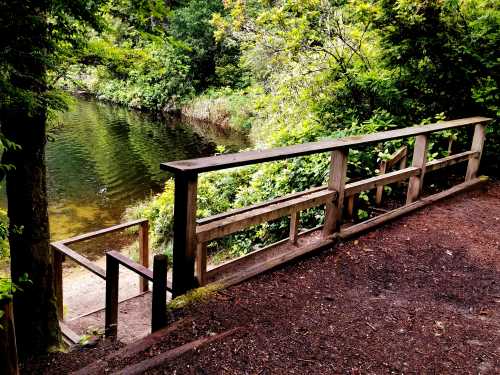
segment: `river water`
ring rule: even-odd
[[[245,138],[240,135],[218,129],[213,125],[175,120],[159,120],[149,115],[94,101],[77,99],[70,109],[59,116],[50,132],[50,140],[46,148],[49,206],[49,212],[52,240],[58,240],[119,223],[126,207],[161,190],[165,180],[171,176],[158,168],[161,162],[211,155],[215,153],[217,145],[223,145],[226,149],[235,151],[246,145]]]

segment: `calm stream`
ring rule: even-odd
[[[151,116],[98,102],[77,99],[74,105],[56,121],[58,125],[50,132],[51,140],[47,146],[47,155],[49,210],[52,238],[56,240],[99,229],[120,222],[125,208],[133,203],[161,190],[166,179],[171,176],[158,168],[161,162],[209,155],[214,154],[217,145],[224,145],[226,149],[235,150],[244,146],[245,140],[241,135],[224,133],[213,126],[155,119]]]

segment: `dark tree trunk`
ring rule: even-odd
[[[26,274],[31,281],[22,285],[23,291],[14,295],[14,311],[18,348],[21,356],[43,352],[52,346],[59,345],[60,337],[55,300],[47,205],[45,158],[44,146],[46,141],[45,128],[45,116],[41,114],[31,117],[21,115],[2,124],[4,135],[21,146],[22,150],[10,152],[5,156],[5,162],[15,166],[15,170],[7,174],[8,215],[10,224],[9,235],[11,258],[11,277],[15,282]]]
[[[12,311],[12,302],[9,300],[0,300],[0,311],[4,311],[4,315],[0,319],[0,369],[2,370],[2,374],[9,375],[18,375],[19,373],[18,361],[16,347],[15,329],[14,327]]]
[[[9,238],[11,258],[11,276],[14,283],[26,275],[31,282],[21,284],[23,290],[14,295],[14,317],[19,355],[23,358],[36,354],[46,352],[49,348],[60,345],[60,333],[56,311],[47,203],[45,156],[47,105],[46,65],[50,47],[47,20],[48,2],[4,3],[6,13],[12,13],[15,21],[11,21],[11,35],[15,35],[10,64],[12,68],[10,81],[12,86],[22,94],[15,96],[16,100],[0,112],[1,131],[6,137],[20,146],[21,150],[8,150],[3,156],[3,163],[14,165],[15,169],[6,175],[9,225]],[[21,93],[30,93],[28,99]]]

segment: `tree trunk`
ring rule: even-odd
[[[12,311],[12,302],[5,299],[0,301],[0,311],[4,311],[4,315],[0,319],[0,369],[2,370],[2,374],[9,375],[18,375],[19,371],[16,344],[14,325]]]
[[[30,117],[20,114],[16,120],[12,119],[3,123],[2,130],[7,137],[22,147],[20,151],[10,151],[5,156],[5,162],[14,165],[15,169],[7,174],[7,189],[9,226],[9,238],[11,258],[11,277],[15,283],[26,274],[31,282],[21,285],[23,290],[14,296],[14,312],[19,353],[21,357],[44,352],[50,347],[60,345],[60,334],[56,309],[48,216],[46,182],[45,155],[44,149],[46,141],[45,126],[46,117],[43,113]]]
[[[3,163],[12,165],[16,168],[6,175],[9,225],[9,238],[11,258],[11,280],[16,283],[26,275],[31,282],[21,284],[22,290],[14,294],[14,312],[18,350],[21,358],[45,352],[52,347],[60,345],[61,339],[56,309],[48,216],[45,158],[47,106],[47,65],[51,49],[47,19],[49,5],[46,1],[34,2],[8,2],[3,4],[5,13],[15,15],[9,30],[15,37],[15,43],[10,51],[10,83],[13,89],[10,93],[12,102],[0,111],[1,132],[11,141],[17,143],[21,150],[7,150],[3,156]]]

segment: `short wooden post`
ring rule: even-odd
[[[375,204],[378,208],[381,204],[383,195],[384,187],[383,185],[379,185],[381,186],[377,186],[376,191]],[[387,161],[383,160],[380,164],[379,169],[379,175],[382,175],[386,173],[387,165]]]
[[[116,338],[117,334],[118,310],[119,275],[119,264],[117,260],[109,254],[106,254],[106,279],[105,302],[105,333],[106,337],[111,337]]]
[[[65,259],[64,255],[54,248],[52,248],[53,256],[54,283],[55,292],[56,300],[56,305],[58,317],[59,320],[63,321],[64,319],[63,291],[63,263]]]
[[[428,139],[427,135],[418,135],[415,140],[414,151],[413,155],[412,166],[420,168],[420,174],[415,176],[410,177],[409,184],[407,192],[407,199],[406,203],[409,204],[419,199],[422,191],[424,178],[427,159],[427,149]]]
[[[197,183],[197,174],[183,172],[179,172],[175,176],[174,220],[173,249],[173,273],[172,286],[174,298],[187,292],[195,287],[197,282],[194,274],[194,270],[196,247],[196,235]]]
[[[474,133],[472,141],[471,151],[479,153],[479,156],[471,159],[469,159],[466,174],[465,180],[468,181],[473,179],[477,177],[478,172],[485,139],[485,134],[486,126],[483,124],[476,124],[475,126]]]
[[[329,237],[336,231],[340,229],[341,218],[344,199],[344,190],[346,178],[347,164],[349,149],[347,148],[332,151],[331,156],[330,171],[329,176],[328,189],[336,191],[338,195],[335,201],[327,203],[325,209],[325,221],[322,234],[323,238]]]
[[[453,147],[453,136],[449,136],[448,141],[448,150],[447,148],[448,155],[451,155]]]
[[[198,281],[198,286],[203,286],[206,282],[205,275],[206,277],[207,263],[207,242],[197,243],[196,264],[196,277]]]
[[[3,316],[0,317],[0,365],[1,373],[7,375],[18,375],[19,373],[18,359],[16,342],[14,320],[12,304],[12,300],[8,299],[0,300],[0,311],[3,311]]]
[[[347,219],[352,220],[354,219],[354,211],[355,199],[355,195],[352,195],[347,198],[347,204],[346,211]]]
[[[149,268],[149,223],[150,222],[146,221],[140,224],[139,231],[139,254],[140,262],[144,267]],[[149,284],[148,280],[144,278],[139,276],[140,280],[139,281],[140,285],[139,286],[140,292],[147,292],[149,289]]]
[[[155,255],[153,262],[153,279],[152,302],[151,332],[154,332],[166,326],[167,322],[166,305],[167,281],[168,263],[168,259],[166,255]]]
[[[299,211],[295,211],[291,214],[290,221],[290,226],[289,239],[292,244],[297,244],[298,238],[298,234],[300,219],[300,213]]]

